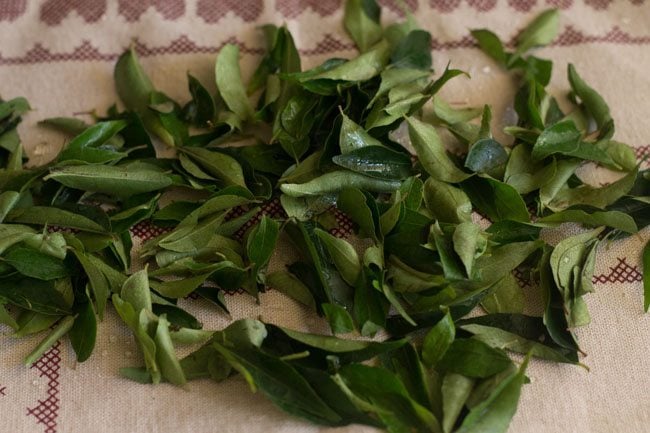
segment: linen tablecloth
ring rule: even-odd
[[[313,66],[327,58],[352,56],[356,53],[342,26],[342,0],[0,0],[0,97],[26,96],[33,108],[19,128],[33,163],[45,162],[65,143],[62,136],[35,126],[38,119],[104,110],[117,100],[111,73],[118,55],[133,42],[156,87],[178,100],[189,99],[185,77],[188,71],[214,90],[214,56],[226,42],[240,45],[243,74],[250,75],[265,45],[258,26],[265,23],[288,24],[303,57],[303,67]],[[119,377],[118,368],[140,363],[133,337],[112,313],[100,325],[95,354],[85,363],[77,364],[68,342],[58,343],[30,369],[20,363],[38,339],[14,340],[6,327],[0,329],[0,432],[175,432],[357,432],[374,430],[355,426],[335,430],[313,426],[282,413],[260,395],[251,393],[240,377],[219,384],[208,381],[191,382],[185,391],[168,385],[143,386]],[[554,43],[538,54],[556,62],[550,92],[560,96],[567,91],[566,62],[574,63],[585,80],[607,99],[617,124],[617,139],[635,147],[640,158],[650,150],[650,3],[641,0],[406,0],[420,25],[433,34],[434,67],[440,72],[447,63],[470,72],[472,80],[457,78],[444,89],[442,96],[455,104],[492,105],[497,129],[515,91],[515,81],[475,47],[468,30],[486,26],[509,42],[538,11],[553,6],[562,10],[560,34]],[[517,413],[509,430],[513,433],[637,433],[650,432],[650,315],[643,315],[640,252],[650,235],[648,229],[625,240],[601,245],[594,277],[596,292],[586,297],[593,323],[577,332],[590,372],[574,366],[553,364],[535,360],[527,370],[532,383],[525,386]],[[271,291],[261,295],[261,306],[248,296],[236,294],[227,298],[233,318],[261,316],[265,320],[304,330],[324,331],[323,323],[282,294]],[[232,319],[199,301],[187,301],[207,329],[220,329]],[[397,1],[382,0],[384,22],[401,18]],[[152,235],[152,230],[141,227],[134,232],[136,245]],[[275,263],[291,252],[280,247]]]

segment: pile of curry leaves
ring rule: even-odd
[[[146,383],[165,381],[180,385],[199,377],[220,381],[238,373],[283,410],[322,425],[368,424],[396,432],[504,432],[515,412],[529,356],[578,365],[580,349],[573,330],[590,322],[583,296],[593,290],[592,278],[598,242],[630,235],[649,223],[650,173],[640,170],[632,148],[613,139],[614,123],[604,99],[583,80],[573,65],[568,66],[570,112],[546,91],[553,64],[528,52],[553,41],[558,28],[558,11],[542,12],[519,37],[512,52],[488,29],[471,32],[482,50],[516,76],[519,86],[514,102],[518,121],[504,130],[515,140],[507,147],[491,136],[491,107],[454,108],[436,95],[448,80],[466,73],[450,68],[433,75],[430,34],[419,28],[409,14],[405,22],[383,27],[375,0],[349,0],[346,5],[344,25],[361,53],[354,59],[334,58],[305,71],[288,28],[264,26],[268,49],[247,85],[241,79],[236,45],[226,45],[218,54],[215,66],[217,94],[213,95],[193,76],[187,75],[191,100],[182,105],[155,89],[131,48],[118,59],[114,74],[117,92],[126,109],[112,108],[92,126],[74,118],[52,118],[41,122],[72,137],[52,162],[38,167],[28,165],[15,127],[30,107],[22,97],[0,103],[0,322],[14,329],[15,337],[49,333],[24,362],[33,363],[57,340],[67,335],[80,363],[92,356],[97,326],[110,302],[139,343],[145,367],[122,370],[125,376]],[[242,288],[252,297],[271,286],[325,317],[334,334],[353,332],[365,337],[382,336],[383,341],[308,334],[253,320],[239,320],[220,332],[202,330],[200,321],[177,305],[178,298],[201,296],[225,311],[224,291]],[[144,221],[170,230],[146,242],[137,252],[149,265],[130,275],[133,244],[130,228]],[[331,233],[333,206],[348,215],[367,248],[361,251]],[[280,234],[285,233],[302,257],[277,272],[266,270]],[[578,169],[589,162],[620,173],[618,181],[598,187],[583,182]],[[569,222],[591,228],[551,246],[539,237],[543,229]],[[544,305],[541,316],[524,315],[525,300],[514,270],[537,289]],[[262,203],[279,198],[287,217],[259,215]],[[463,149],[462,155],[448,153],[439,133],[443,130]],[[200,348],[184,359],[177,358],[175,345],[200,344]],[[175,158],[157,157],[154,141],[175,149]],[[492,222],[486,230],[471,217],[474,210]],[[516,366],[505,351],[527,354],[522,365]],[[650,284],[645,274],[646,310],[650,299]],[[650,266],[650,247],[645,247],[645,266]],[[164,200],[171,190],[182,200]],[[466,316],[480,306],[485,314]]]

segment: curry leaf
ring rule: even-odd
[[[221,96],[230,110],[242,119],[249,119],[253,114],[253,109],[248,99],[245,88],[242,81],[239,63],[239,49],[236,45],[230,44],[226,44],[220,51],[217,57],[215,66],[216,84]]]

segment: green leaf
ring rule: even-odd
[[[503,351],[492,348],[486,344],[476,339],[471,338],[469,339],[455,339],[438,363],[440,369],[469,377],[478,378],[485,378],[503,371],[511,366],[512,362],[509,358]]]
[[[158,322],[154,339],[156,347],[156,360],[160,368],[163,378],[175,385],[182,385],[186,383],[186,379],[179,361],[175,353],[169,330],[169,323],[164,315],[158,317]]]
[[[422,351],[422,360],[425,365],[430,368],[434,368],[438,362],[442,359],[454,340],[455,336],[455,328],[452,317],[447,310],[443,317],[426,335],[423,342]]]
[[[423,194],[423,184],[421,180],[417,177],[410,177],[403,182],[399,190],[402,197],[404,201],[405,208],[416,211],[420,208],[422,202]]]
[[[212,273],[212,271],[205,273],[196,275],[179,280],[172,280],[160,282],[156,281],[150,281],[150,286],[163,296],[176,299],[186,297],[192,293],[205,282]],[[227,267],[229,262],[220,262],[219,268]]]
[[[556,168],[554,172],[540,188],[540,202],[543,207],[548,207],[555,197],[565,186],[579,165],[579,161],[575,160],[561,160],[556,162]],[[556,209],[553,211],[562,210],[560,209]],[[564,207],[565,209],[568,205]]]
[[[77,362],[84,362],[90,357],[94,349],[96,341],[97,326],[95,313],[91,303],[88,301],[77,307],[77,315],[74,320],[74,323],[68,334],[73,348],[77,357]]]
[[[489,292],[481,302],[482,307],[489,313],[522,313],[524,309],[524,304],[525,300],[523,292],[517,280],[512,273],[507,273],[490,288]]]
[[[382,38],[382,29],[380,23],[380,8],[374,0],[350,0],[345,3],[345,9],[343,22],[346,30],[353,40],[361,52],[366,52]]]
[[[478,43],[481,50],[499,63],[505,66],[507,61],[507,56],[502,42],[496,34],[486,29],[477,29],[471,31],[471,34]]]
[[[15,331],[19,330],[19,325],[14,318],[6,309],[4,306],[7,301],[0,301],[0,324],[8,326]]]
[[[167,175],[158,171],[145,169],[139,169],[128,165],[124,166],[111,166],[77,165],[57,168],[51,170],[49,175],[44,178],[45,180],[52,179],[68,187],[90,192],[103,193],[120,197],[125,197],[164,189],[172,184],[171,178]]]
[[[380,141],[373,137],[364,129],[359,125],[350,119],[345,113],[341,113],[342,119],[341,127],[339,137],[339,146],[343,155],[367,147],[385,147]]]
[[[424,201],[428,209],[438,221],[442,222],[459,224],[459,223],[471,221],[472,204],[466,194],[460,189],[446,183],[437,180],[433,178],[428,178],[424,184]]]
[[[314,298],[309,289],[302,281],[292,274],[286,271],[276,271],[266,275],[266,285],[270,288],[277,290],[306,306],[314,310],[316,309],[316,304]]]
[[[558,153],[566,155],[570,155],[578,149],[580,142],[581,134],[576,127],[574,122],[569,119],[557,123],[545,129],[539,136],[532,150],[532,156],[536,161],[547,157],[553,154]]]
[[[388,261],[387,276],[387,280],[391,282],[395,290],[400,293],[405,292],[420,292],[433,288],[442,287],[447,281],[440,275],[436,275],[418,271],[407,265],[395,256],[390,256]]]
[[[355,286],[361,272],[361,266],[358,256],[353,246],[343,239],[338,238],[320,229],[315,229],[315,232],[326,248],[334,264],[344,280],[349,284]]]
[[[116,64],[114,70],[114,77],[117,93],[127,109],[134,111],[139,115],[146,129],[151,133],[156,135],[166,144],[170,146],[174,146],[174,139],[164,127],[159,119],[149,107],[151,99],[151,95],[155,90],[149,78],[144,71],[140,63],[133,47],[132,47],[121,55]]]
[[[377,232],[379,221],[374,217],[372,209],[368,206],[367,198],[360,189],[346,187],[339,194],[337,202],[337,207],[349,217],[354,222],[359,226],[359,236],[366,237],[377,238]]]
[[[525,354],[529,353],[533,356],[557,362],[576,364],[578,360],[576,351],[563,348],[555,343],[544,326],[542,318],[527,316],[519,314],[491,314],[474,318],[464,319],[458,323],[459,328],[472,333],[474,337],[493,347],[518,353]]]
[[[489,254],[485,254],[476,259],[474,268],[478,271],[481,281],[487,284],[493,284],[520,265],[529,256],[543,245],[542,241],[537,240],[525,242],[516,242],[508,243],[490,250]]]
[[[382,40],[368,51],[353,59],[327,70],[310,77],[311,80],[329,80],[349,82],[358,82],[368,80],[380,74],[388,62],[390,54],[390,48],[387,42]]]
[[[217,57],[215,67],[216,82],[219,92],[229,109],[242,119],[246,120],[252,117],[253,113],[253,109],[248,99],[244,85],[242,81],[239,63],[239,47],[232,44],[226,44],[220,51]]]
[[[441,181],[455,183],[460,182],[471,176],[459,169],[452,161],[447,154],[443,144],[438,135],[434,127],[414,118],[406,118],[408,123],[411,142],[416,151],[422,165],[425,170],[434,178]]]
[[[65,161],[83,161],[89,163],[105,163],[118,160],[125,157],[127,153],[119,152],[115,149],[107,148],[106,144],[118,133],[124,129],[128,124],[125,120],[115,120],[113,121],[100,122],[90,127],[71,140],[58,156],[57,160],[60,162]]]
[[[528,358],[526,358],[517,372],[510,374],[495,387],[487,398],[479,404],[473,407],[463,421],[456,433],[505,433],[516,410],[522,386],[526,378],[524,374],[528,363]]]
[[[382,146],[369,146],[356,149],[345,154],[333,156],[332,160],[335,164],[352,171],[376,178],[390,180],[402,180],[412,175],[412,165],[410,157],[406,154],[390,150]]]
[[[335,379],[356,405],[365,411],[374,412],[391,431],[402,432],[410,431],[439,433],[442,431],[436,418],[429,410],[422,406],[409,395],[404,385],[396,375],[388,370],[381,368],[368,366],[361,364],[353,364],[342,367]]]
[[[222,152],[210,150],[202,148],[192,148],[184,147],[181,151],[190,158],[204,170],[211,175],[222,181],[226,186],[235,185],[246,187],[246,183],[241,165],[232,157]]]
[[[634,219],[629,215],[619,211],[595,211],[589,212],[579,209],[569,209],[551,214],[536,221],[539,224],[558,224],[568,222],[575,222],[592,227],[607,226],[629,233],[636,233],[638,229]]]
[[[573,272],[573,268],[577,266],[581,266],[584,260],[587,246],[603,231],[603,227],[584,233],[565,238],[555,246],[550,257],[550,262],[555,283],[565,293],[565,297],[573,295],[571,288],[571,284],[575,284]]]
[[[57,289],[55,281],[47,281],[34,279],[32,278],[10,277],[1,279],[0,290],[0,298],[8,300],[11,303],[28,310],[47,315],[62,315],[70,313],[70,306],[61,292]]]
[[[149,287],[149,282],[147,269],[136,272],[127,278],[123,285],[119,296],[126,302],[130,303],[133,307],[135,311],[145,310],[150,311],[152,310],[152,304],[151,293]]]
[[[614,134],[614,123],[610,113],[609,107],[600,94],[599,94],[584,81],[577,72],[572,64],[569,64],[567,70],[569,82],[574,93],[581,100],[589,114],[592,116],[599,130],[601,131],[600,136],[609,138]]]
[[[10,211],[20,202],[21,194],[15,191],[5,191],[0,194],[0,223],[2,223],[5,218]]]
[[[329,324],[331,329],[334,334],[341,333],[347,333],[352,331],[355,329],[353,320],[349,312],[341,306],[329,303],[322,303],[321,307]]]
[[[512,59],[511,57],[509,64],[513,65],[513,59],[523,54],[532,48],[547,45],[553,41],[557,34],[559,29],[559,21],[560,15],[558,10],[554,9],[549,9],[539,14],[526,28],[517,38],[517,48]]]
[[[479,173],[484,173],[494,177],[499,177],[503,172],[508,159],[508,154],[500,143],[490,138],[486,138],[478,141],[472,145],[465,161],[465,167],[474,172]]]
[[[98,266],[98,262],[107,267],[100,259],[93,260],[94,256],[86,253],[75,248],[71,250],[81,265],[88,278],[91,289],[94,296],[97,314],[102,320],[107,300],[111,292],[111,286],[109,283],[108,278],[104,273],[102,269]]]
[[[613,162],[616,169],[622,169],[626,171],[633,171],[637,165],[637,159],[634,150],[629,145],[619,142],[611,140],[602,140],[594,144],[599,148],[605,151],[605,152]]]
[[[391,56],[391,65],[396,68],[403,69],[414,69],[427,70],[431,69],[432,64],[431,49],[431,35],[428,31],[418,29],[412,31],[403,39],[399,43],[395,48]]]
[[[71,270],[65,265],[63,261],[45,253],[34,249],[17,246],[6,252],[2,260],[13,267],[21,274],[25,276],[48,281],[66,277],[71,274]]]
[[[314,196],[339,192],[346,188],[357,188],[373,192],[388,193],[397,190],[400,186],[400,181],[379,179],[349,171],[340,170],[324,174],[303,184],[296,184],[286,183],[281,185],[280,189],[285,194],[294,197]]]
[[[46,225],[52,225],[71,228],[96,233],[106,233],[106,228],[94,221],[79,214],[66,210],[53,207],[37,206],[32,207],[16,209],[10,212],[7,217],[7,221],[41,226]]]
[[[509,220],[523,222],[529,222],[530,218],[528,210],[524,201],[517,191],[510,185],[489,177],[483,177],[475,176],[468,179],[461,184],[462,189],[469,197],[473,205],[494,222]]]
[[[475,258],[480,255],[485,251],[487,245],[487,241],[482,235],[481,228],[476,224],[472,222],[464,222],[456,226],[453,235],[453,242],[454,250],[463,263],[469,279],[473,274],[473,266]]]
[[[215,117],[216,111],[215,103],[211,95],[198,79],[188,73],[187,75],[189,91],[192,96],[192,100],[184,107],[185,117],[193,123],[199,126],[209,126]]]
[[[528,145],[523,143],[515,146],[510,153],[504,176],[505,183],[512,186],[519,193],[523,195],[539,189],[550,182],[556,174],[557,165],[554,159],[546,166],[542,161],[534,162]],[[562,161],[562,165],[568,161]]]
[[[259,282],[264,282],[264,278],[259,273],[266,268],[275,248],[276,243],[279,236],[279,225],[277,221],[264,215],[248,236],[246,245],[247,255],[250,261],[253,265],[253,272]]]
[[[75,317],[71,316],[67,316],[62,319],[47,337],[41,341],[38,345],[23,361],[25,365],[30,367],[42,357],[44,353],[48,351],[57,341],[69,332],[73,325]]]
[[[52,328],[57,321],[61,319],[61,315],[50,315],[39,313],[32,311],[26,310],[21,312],[17,318],[18,330],[12,335],[17,338],[18,338],[39,333],[47,329]]]
[[[451,432],[475,384],[475,380],[459,374],[451,373],[446,373],[443,379],[441,390],[443,401],[443,429],[445,433]]]
[[[332,425],[338,425],[341,420],[340,416],[329,407],[323,401],[315,392],[308,382],[298,373],[294,367],[287,363],[253,348],[241,347],[236,346],[232,348],[219,344],[213,345],[219,352],[247,381],[253,390],[259,389],[275,404],[283,410],[291,414],[305,418],[319,424]]]
[[[561,211],[569,207],[579,205],[587,205],[602,209],[614,203],[629,192],[633,186],[637,175],[637,170],[634,170],[622,178],[605,186],[598,188],[584,184],[574,188],[561,188],[548,204],[547,207],[555,212]]]

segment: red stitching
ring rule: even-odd
[[[650,145],[644,145],[646,146],[642,146],[634,148],[636,158],[639,160],[650,155]]]
[[[630,283],[642,281],[643,275],[639,270],[638,266],[632,266],[627,263],[625,258],[617,258],[618,262],[614,267],[610,267],[610,272],[606,274],[594,275],[593,279],[593,283],[612,283],[616,282],[621,283]]]
[[[53,52],[37,43],[22,56],[6,57],[0,53],[0,65],[9,65],[77,61],[114,61],[121,53],[103,53],[86,39],[70,52]],[[207,53],[217,53],[226,43],[233,43],[239,46],[242,53],[260,55],[264,53],[264,48],[250,47],[233,36],[217,46],[206,46],[197,44],[186,35],[182,35],[165,46],[150,46],[135,39],[136,50],[142,57],[172,54]],[[603,35],[587,35],[569,25],[564,30],[551,46],[569,46],[590,43],[610,43],[624,45],[650,45],[650,36],[633,36],[614,26],[610,31]],[[330,34],[326,34],[320,42],[313,48],[299,50],[302,55],[309,56],[320,55],[340,51],[349,51],[354,50],[354,43],[340,41]],[[457,40],[448,41],[432,40],[432,49],[441,50],[476,47],[475,41],[469,34]],[[512,47],[515,38],[506,44]]]
[[[129,22],[134,22],[139,20],[142,14],[152,7],[167,20],[173,21],[179,18],[185,14],[185,2],[182,0],[141,0],[137,1],[129,0],[119,0],[118,5],[118,12]]]
[[[47,398],[43,400],[38,400],[38,404],[32,408],[27,408],[27,415],[35,417],[38,424],[42,424],[45,426],[44,433],[57,433],[57,419],[60,406],[59,393],[60,361],[60,342],[57,341],[31,368],[36,368],[39,373],[39,377],[46,377],[48,380]]]
[[[19,17],[23,15],[26,10],[26,0],[4,0],[0,2],[0,21],[6,20],[13,21]]]
[[[6,389],[8,389],[4,386],[3,386],[1,387],[0,388],[0,396],[5,396],[7,395],[6,393]]]
[[[530,270],[525,270],[518,267],[513,270],[512,273],[521,289],[533,287],[532,281],[530,277]]]
[[[294,18],[300,15],[307,10],[310,9],[322,17],[330,15],[337,11],[341,6],[341,0],[278,0],[276,4],[276,9],[286,17],[290,18]]]

